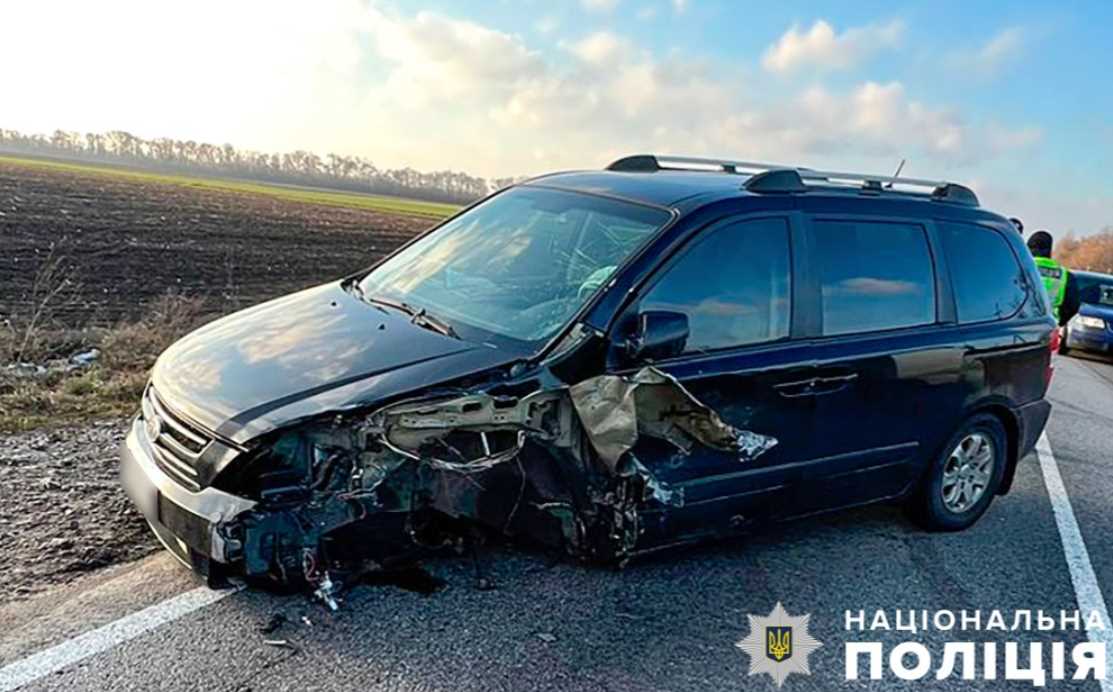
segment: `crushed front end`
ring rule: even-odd
[[[306,588],[332,608],[342,587],[370,570],[414,559],[427,551],[461,546],[490,533],[528,540],[584,560],[620,563],[647,547],[645,516],[661,516],[684,503],[683,492],[661,482],[633,452],[640,435],[667,441],[681,458],[699,444],[733,454],[743,463],[767,451],[777,440],[729,426],[664,372],[646,368],[630,376],[598,375],[568,387],[549,377],[429,391],[376,408],[335,413],[283,428],[241,447],[225,442],[179,418],[151,389],[122,450],[122,474],[129,493],[168,548],[195,569],[217,576],[226,573]]]

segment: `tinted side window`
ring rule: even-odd
[[[810,233],[814,264],[821,279],[823,332],[826,336],[883,330],[929,324],[935,321],[934,271],[927,239],[922,227],[912,224],[852,221],[813,221]]]
[[[1013,316],[1027,300],[1028,288],[1024,273],[1007,241],[994,230],[973,225],[947,222],[938,224],[955,293],[958,321],[963,323],[1002,319]]]
[[[667,269],[641,302],[641,310],[665,310],[684,313],[688,317],[690,333],[685,352],[693,352],[769,341],[788,337],[790,320],[790,257],[788,225],[784,219],[759,219],[733,223],[711,230],[683,251],[683,255]]]

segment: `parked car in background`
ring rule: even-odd
[[[227,316],[183,338],[160,357],[121,455],[124,483],[158,536],[184,562],[198,569],[308,584],[327,603],[344,576],[428,546],[458,545],[480,527],[563,550],[578,558],[618,563],[663,547],[744,531],[771,522],[882,501],[902,500],[926,529],[946,532],[970,527],[1011,484],[1018,463],[1035,445],[1051,412],[1046,392],[1059,333],[1032,257],[1008,219],[981,208],[973,190],[951,183],[729,161],[642,155],[620,159],[604,170],[551,174],[509,187],[463,211],[364,272]]]
[[[1082,271],[1071,271],[1073,279],[1076,283],[1079,303],[1077,313],[1066,324],[1060,353],[1065,354],[1072,350],[1088,351],[1106,354],[1113,353],[1113,275]]]

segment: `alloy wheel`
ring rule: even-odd
[[[989,436],[981,432],[972,432],[963,437],[949,455],[944,465],[941,492],[944,506],[951,512],[958,514],[966,512],[982,498],[992,479],[996,458],[994,443]]]

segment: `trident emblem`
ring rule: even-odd
[[[779,662],[791,656],[792,654],[792,627],[766,627],[766,634],[767,639],[766,650],[766,655],[774,660]]]
[[[768,673],[778,690],[792,673],[810,675],[808,656],[822,645],[808,631],[810,615],[791,616],[785,610],[779,601],[768,616],[748,615],[749,634],[735,645],[750,657],[749,675]]]

